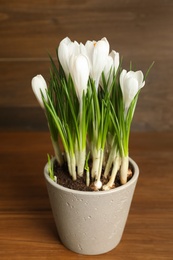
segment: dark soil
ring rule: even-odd
[[[73,181],[69,173],[68,172],[68,168],[66,164],[61,167],[58,164],[56,160],[54,162],[54,174],[57,178],[57,183],[60,185],[70,189],[82,191],[95,191],[94,184],[92,181],[89,187],[86,186],[86,177],[85,172],[83,176],[84,177],[77,177],[77,181]],[[119,171],[116,176],[114,188],[121,186],[119,174]],[[128,179],[128,181],[132,178],[133,174],[133,168],[131,164],[129,164],[129,168],[132,173],[132,174]],[[105,183],[106,184],[108,180],[103,178],[101,180],[104,186]]]

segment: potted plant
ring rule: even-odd
[[[32,80],[32,88],[38,101],[45,112],[50,132],[51,140],[56,155],[52,158],[48,157],[48,161],[44,169],[44,173],[56,226],[61,240],[66,247],[77,253],[92,255],[108,252],[118,244],[122,236],[139,173],[138,165],[129,157],[129,142],[130,128],[139,94],[146,82],[142,71],[132,71],[132,67],[128,72],[122,68],[119,55],[116,51],[109,52],[110,45],[106,38],[97,41],[88,41],[84,44],[65,38],[60,43],[57,49],[58,64],[50,57],[51,64],[50,77],[48,85],[41,75],[35,76]]]

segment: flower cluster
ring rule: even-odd
[[[49,87],[41,75],[38,75],[32,79],[32,88],[41,106],[45,111],[49,127],[56,158],[59,164],[67,163],[69,172],[73,180],[76,180],[78,176],[82,176],[86,171],[86,184],[89,185],[93,180],[96,189],[108,190],[112,188],[118,171],[120,171],[120,178],[122,185],[127,182],[129,163],[129,150],[128,152],[130,128],[136,104],[140,90],[145,84],[144,77],[142,71],[127,71],[122,69],[120,60],[119,53],[113,50],[110,52],[109,42],[104,38],[98,41],[88,41],[84,44],[65,38],[60,43],[57,49],[57,53],[59,64],[58,67],[51,57],[51,68]],[[106,184],[102,185],[102,176],[108,180]]]

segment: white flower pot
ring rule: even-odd
[[[131,159],[130,160],[134,169],[134,174],[131,180],[124,185],[109,191],[88,192],[72,190],[61,186],[52,181],[49,177],[46,164],[44,169],[44,173],[47,185],[48,192],[53,213],[59,236],[63,244],[68,248],[76,253],[90,255],[95,255],[105,253],[115,248],[120,241],[124,230],[136,184],[138,179],[139,171],[137,164]]]

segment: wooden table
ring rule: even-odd
[[[0,260],[23,259],[100,259],[109,259],[124,260],[128,259],[149,260],[172,259],[173,255],[173,146],[173,133],[132,133],[131,137],[130,152],[131,157],[137,162],[140,168],[140,176],[135,193],[127,223],[121,243],[117,247],[117,248],[106,254],[97,256],[82,256],[74,253],[65,248],[60,241],[55,226],[50,207],[46,188],[43,176],[43,167],[47,159],[47,153],[53,154],[49,133],[45,132],[0,132],[0,241]]]

